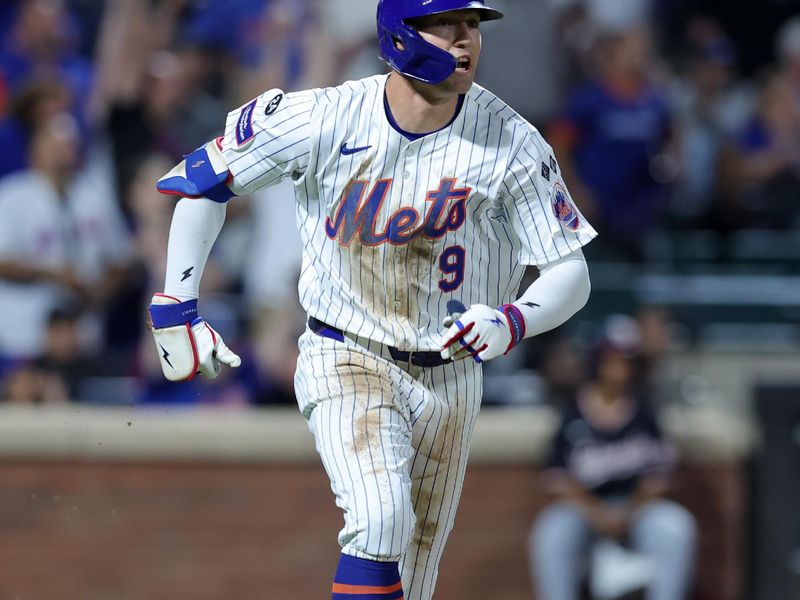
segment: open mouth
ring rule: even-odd
[[[456,71],[467,73],[471,70],[471,60],[469,56],[464,56],[457,58]]]

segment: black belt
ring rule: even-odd
[[[451,359],[443,359],[441,355],[438,351],[421,351],[417,352],[409,351],[403,351],[393,347],[386,346],[391,356],[395,361],[406,362],[421,367],[437,367],[451,362]],[[313,317],[309,317],[308,322],[309,328],[316,334],[339,341],[344,341],[344,332],[337,328],[331,326]]]

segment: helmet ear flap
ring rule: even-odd
[[[447,79],[456,69],[456,60],[451,54],[425,41],[415,29],[398,18],[390,17],[378,20],[378,33],[382,59],[400,73],[411,78],[431,84],[436,84]]]
[[[408,77],[431,84],[441,83],[456,70],[456,59],[447,52],[425,41],[416,30],[404,21],[409,19],[459,10],[475,10],[479,11],[481,21],[495,20],[503,17],[501,12],[486,5],[484,0],[379,0],[377,7],[377,29],[381,52],[379,56],[395,70]],[[397,47],[398,43],[404,46],[402,50]]]

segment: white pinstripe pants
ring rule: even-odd
[[[425,368],[394,361],[382,345],[364,340],[339,342],[316,334],[307,329],[299,341],[300,352],[295,379],[297,401],[308,423],[345,522],[338,539],[344,553],[361,558],[400,562],[405,600],[427,600],[432,598],[445,541],[453,525],[467,462],[468,449],[482,394],[482,371],[474,361],[461,361],[438,367]]]

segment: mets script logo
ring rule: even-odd
[[[580,225],[579,215],[575,207],[572,203],[563,186],[558,181],[554,187],[552,198],[552,208],[554,214],[562,226],[571,231],[576,231]]]
[[[457,230],[464,224],[466,217],[466,203],[471,191],[470,187],[456,188],[456,178],[441,180],[439,189],[428,191],[425,200],[429,205],[423,219],[414,207],[402,207],[391,215],[382,231],[377,231],[376,218],[392,183],[391,179],[379,179],[365,197],[369,181],[354,181],[344,192],[342,201],[333,218],[327,216],[325,226],[327,236],[343,246],[349,246],[357,234],[362,245],[374,246],[387,242],[394,245],[402,245],[419,236],[437,240],[448,232]]]

